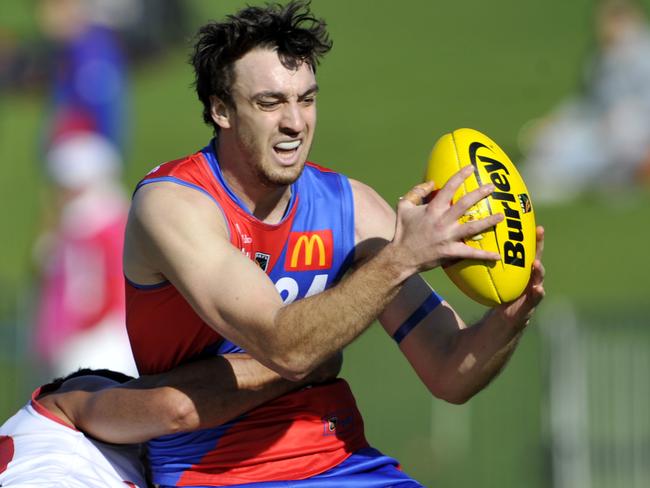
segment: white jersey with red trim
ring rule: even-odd
[[[4,487],[37,488],[105,488],[146,487],[143,464],[139,460],[139,445],[115,445],[103,443],[86,437],[83,433],[65,424],[36,400],[40,389],[33,394],[31,402],[26,405],[0,427],[0,486]]]

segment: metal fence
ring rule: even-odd
[[[582,320],[576,315],[569,302],[555,304],[542,330],[548,375],[546,414],[551,455],[554,488],[638,488],[650,486],[650,327],[643,319],[622,317],[614,320]]]

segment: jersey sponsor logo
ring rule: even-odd
[[[0,436],[0,473],[6,471],[8,464],[13,460],[14,452],[14,445],[13,438],[9,436]]]
[[[330,269],[332,264],[333,244],[332,230],[328,229],[324,230],[311,232],[291,232],[289,238],[285,263],[285,270],[290,271],[301,271]]]

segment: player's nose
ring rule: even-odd
[[[287,133],[301,133],[305,128],[306,124],[306,120],[301,107],[298,103],[288,103],[283,108],[282,116],[280,122],[280,130]]]

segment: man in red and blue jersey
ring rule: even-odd
[[[396,212],[369,186],[307,161],[316,123],[316,64],[331,46],[323,21],[314,18],[304,2],[291,2],[284,6],[248,7],[220,22],[207,23],[199,32],[193,58],[198,96],[202,103],[204,120],[214,128],[215,138],[202,149],[186,157],[157,166],[137,185],[126,233],[124,265],[127,282],[127,324],[134,354],[141,374],[158,373],[206,355],[245,352],[253,356],[259,368],[267,367],[289,380],[300,380],[359,336],[377,318],[435,397],[461,404],[483,388],[505,365],[544,292],[541,258],[543,230],[538,228],[538,252],[529,286],[519,299],[490,311],[471,328],[418,274],[451,259],[498,260],[499,255],[469,247],[462,241],[493,226],[504,217],[497,215],[462,224],[458,218],[495,188],[485,185],[451,205],[452,196],[472,170],[460,170],[435,196],[433,181],[418,185],[401,197]],[[364,435],[362,418],[346,381],[339,379],[291,392],[267,402],[218,427],[158,438],[149,443],[149,458],[154,481],[161,486],[319,487],[336,486],[387,487],[421,487],[400,469],[396,461],[369,447]]]

